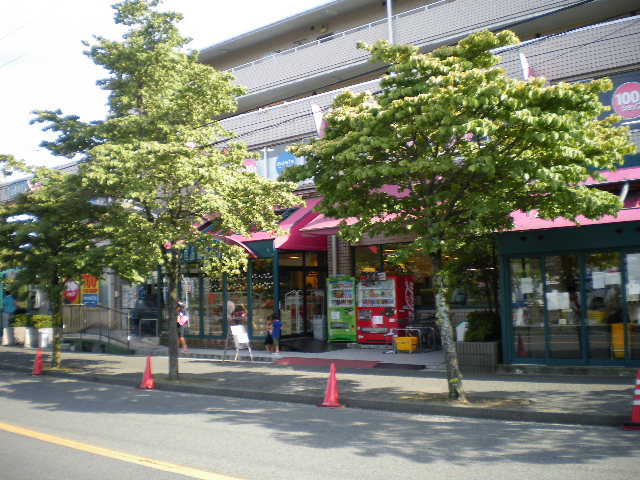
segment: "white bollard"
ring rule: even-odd
[[[2,341],[2,345],[13,345],[15,344],[15,340],[13,327],[5,327],[3,330]]]

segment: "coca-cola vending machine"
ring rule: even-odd
[[[414,289],[412,276],[406,275],[381,277],[364,277],[359,280],[357,286],[357,317],[356,322],[358,343],[375,343],[379,344],[392,343],[391,335],[395,329],[406,327],[414,312]]]

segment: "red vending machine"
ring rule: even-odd
[[[356,322],[358,343],[375,343],[379,344],[392,343],[391,335],[393,330],[407,326],[410,318],[414,312],[414,300],[413,277],[406,275],[400,276],[389,276],[381,279],[361,278],[357,285],[357,317]]]

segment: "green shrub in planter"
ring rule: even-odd
[[[32,327],[34,326],[32,316],[27,314],[19,314],[15,315],[11,323],[12,328],[13,327]]]
[[[471,312],[467,315],[467,328],[465,332],[464,339],[465,341],[474,342],[480,342],[495,341],[500,339],[500,317],[498,313],[490,310],[479,310]]]
[[[39,314],[32,316],[32,320],[35,327],[39,329],[44,328],[54,328],[53,321],[53,315],[45,315]]]

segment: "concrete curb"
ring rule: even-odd
[[[467,418],[490,419],[494,420],[576,425],[609,426],[618,426],[626,422],[628,418],[614,414],[590,414],[534,411],[522,409],[446,405],[442,403],[399,400],[367,399],[347,395],[340,395],[340,403],[350,408],[413,414],[435,415]],[[246,399],[250,400],[269,401],[308,405],[320,405],[323,399],[301,393],[285,393],[267,392],[249,389],[230,388],[200,385],[186,382],[174,383],[163,381],[154,381],[155,390]],[[137,381],[131,373],[127,378],[91,373],[76,373],[48,370],[44,375],[59,378],[73,378],[78,380],[136,388]],[[17,365],[1,365],[0,369],[10,370],[29,374],[31,370]]]

